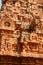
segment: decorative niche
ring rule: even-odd
[[[9,22],[5,22],[4,25],[5,26],[10,27],[10,23]]]
[[[30,45],[29,46],[32,52],[33,50],[33,52],[36,51],[34,52],[38,51],[38,44],[33,43]]]

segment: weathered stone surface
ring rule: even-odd
[[[4,55],[17,56],[22,57],[20,56],[27,57],[42,58],[43,58],[43,1],[39,2],[41,1],[37,0],[36,1],[34,0],[34,3],[33,0],[5,0],[7,1],[3,0],[3,6],[1,11],[0,12],[0,55]],[[34,63],[32,64],[34,65]],[[37,63],[35,64],[37,65]]]

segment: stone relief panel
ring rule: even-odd
[[[1,14],[0,17],[0,26],[1,34],[0,35],[2,39],[1,46],[2,54],[5,55],[10,55],[17,56],[19,51],[20,51],[21,56],[23,54],[28,54],[29,56],[29,53],[32,53],[30,52],[35,53],[43,53],[43,35],[42,37],[43,31],[43,16],[41,12],[42,12],[42,4],[41,6],[38,4],[31,1],[33,0],[29,1],[31,0],[27,1],[21,0],[17,1],[13,1],[9,0],[10,1],[5,0],[7,1],[2,2],[6,4],[5,5],[3,4],[3,9],[0,14]],[[41,11],[40,8],[39,7],[41,7]],[[42,15],[42,19],[41,17]]]
[[[7,31],[2,31],[1,35],[2,33],[2,38],[1,47],[1,51],[2,53],[0,54],[5,55],[11,55],[16,56],[18,54],[17,47],[18,46],[17,43],[17,38],[13,38],[12,33],[14,32],[10,31],[9,32]],[[7,35],[6,36],[6,34],[7,34]]]

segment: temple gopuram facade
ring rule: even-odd
[[[2,0],[2,7],[0,11],[0,65],[43,65],[43,0]]]

